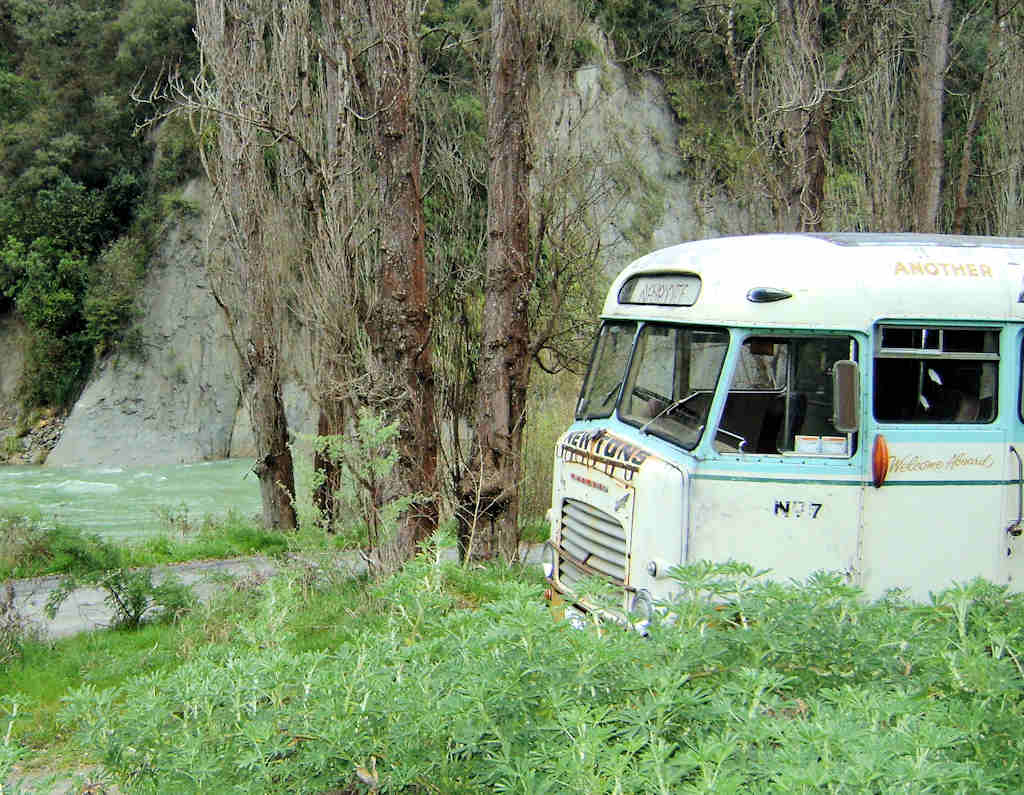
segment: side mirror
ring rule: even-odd
[[[859,427],[859,397],[860,393],[859,374],[859,367],[856,361],[849,360],[840,360],[833,363],[833,389],[834,411],[833,424],[838,431],[844,433],[856,432]]]

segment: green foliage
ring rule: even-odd
[[[13,238],[8,238],[7,244],[0,252],[0,259],[5,277],[5,293],[14,299],[18,310],[33,330],[49,332],[55,335],[69,335],[79,330],[81,314],[81,298],[88,280],[88,265],[83,258],[62,248],[49,238],[39,237],[27,246]]]
[[[14,765],[21,759],[29,755],[25,749],[12,741],[12,730],[15,722],[18,718],[20,705],[17,699],[10,696],[4,696],[0,703],[0,710],[3,710],[3,723],[0,723],[0,727],[4,728],[3,740],[0,744],[0,781],[7,782]]]
[[[21,453],[24,448],[19,436],[13,434],[3,437],[3,442],[0,446],[0,453],[5,457],[9,457]]]
[[[114,690],[85,686],[70,692],[62,718],[123,784],[138,792],[224,790],[314,792],[374,787],[381,792],[741,792],[1006,791],[1020,781],[1023,599],[982,581],[950,589],[925,606],[906,604],[897,595],[869,605],[837,576],[821,574],[798,586],[766,583],[743,565],[676,570],[686,596],[665,607],[676,621],[659,620],[648,638],[605,625],[554,622],[540,597],[540,578],[503,567],[469,569],[441,562],[432,547],[400,574],[357,595],[346,585],[336,596],[289,579],[237,600],[239,630],[193,649],[179,666],[126,679]],[[313,623],[332,633],[326,647],[297,629]]]
[[[20,388],[21,397],[26,406],[51,406],[66,407],[71,405],[77,397],[91,366],[92,359],[90,345],[78,335],[68,338],[62,338],[49,331],[37,330],[29,345],[25,371]]]
[[[102,352],[121,338],[127,325],[134,317],[135,296],[142,274],[144,248],[137,240],[125,237],[116,241],[92,264],[84,257],[46,237],[37,237],[28,245],[10,236],[0,252],[0,293],[13,303],[32,331],[29,348],[29,363],[21,389],[28,405],[65,405],[73,399],[91,364],[94,351]]]
[[[159,223],[137,223],[144,201],[159,211],[158,193],[169,189],[171,178],[198,171],[194,153],[188,154],[187,136],[173,136],[155,176],[158,192],[149,185],[146,160],[151,141],[133,135],[138,111],[129,94],[143,75],[153,81],[164,67],[179,66],[186,78],[198,61],[193,35],[194,9],[182,0],[136,0],[108,5],[76,1],[49,4],[12,0],[5,7],[0,26],[5,53],[0,68],[0,245],[9,253],[11,237],[52,271],[45,280],[24,261],[12,277],[10,261],[0,264],[0,310],[30,311],[31,351],[23,397],[28,404],[62,404],[72,400],[90,368],[94,351],[105,352],[120,341],[131,315],[140,270],[113,262],[129,257],[137,267],[147,260]],[[75,275],[58,267],[73,261]],[[127,235],[133,243],[114,243]]]
[[[556,442],[571,422],[579,390],[578,376],[569,372],[550,377],[536,367],[531,375],[531,388],[528,396],[527,415],[522,452],[522,479],[520,487],[520,517],[524,524],[523,535],[526,541],[530,525],[548,527],[544,516],[551,505],[551,492]],[[548,533],[536,527],[529,536],[534,541],[547,541]]]
[[[126,0],[112,28],[119,36],[116,61],[119,72],[127,79],[135,80],[144,75],[153,80],[162,70],[169,71],[177,69],[186,74],[196,68],[198,60],[193,31],[195,24],[195,5],[183,0]]]
[[[224,518],[192,518],[184,508],[168,509],[162,514],[169,528],[166,534],[150,536],[131,543],[115,545],[97,536],[64,525],[48,526],[39,515],[25,516],[0,512],[0,580],[59,574],[79,576],[119,568],[150,567],[197,559],[229,558],[245,555],[283,556],[288,550],[288,540],[279,533],[268,531],[254,518],[244,518],[231,512]]]
[[[691,0],[612,0],[593,4],[593,13],[603,30],[608,33],[620,55],[630,57],[635,68],[686,72],[710,81],[724,80],[727,71],[723,53],[709,24],[708,6]],[[763,0],[748,0],[737,4],[738,28],[752,39],[758,18],[770,18],[771,5]]]
[[[39,516],[24,516],[0,513],[0,579],[33,577],[45,574],[63,574],[74,575],[121,566],[123,560],[121,550],[93,534],[86,534],[63,525],[51,527],[45,525]]]
[[[26,172],[22,177],[22,183],[16,186],[21,194],[20,220],[21,226],[17,234],[20,239],[27,242],[40,238],[46,238],[57,247],[87,256],[96,252],[108,241],[113,224],[110,217],[111,209],[103,191],[89,188],[65,175],[56,173],[54,168],[42,166]],[[75,145],[80,146],[82,142],[76,141]]]
[[[35,634],[29,621],[21,614],[14,602],[15,595],[12,582],[8,581],[0,584],[0,668],[4,667],[13,661],[21,657],[24,644]],[[0,771],[2,771],[2,755],[0,755]]]
[[[547,520],[539,518],[529,519],[523,523],[521,530],[520,539],[521,543],[534,544],[543,543],[549,539],[551,533],[550,524]]]
[[[487,54],[482,46],[481,35],[490,28],[490,9],[480,0],[428,0],[421,15],[421,44],[423,60],[429,72],[446,80],[471,82],[477,77],[476,72],[487,63]]]
[[[684,74],[678,74],[665,79],[669,101],[681,127],[677,143],[689,175],[699,181],[695,187],[699,191],[708,191],[713,187],[723,187],[731,197],[740,198],[747,189],[743,176],[749,168],[751,160],[759,156],[753,143],[743,132],[744,124],[734,97],[725,85]]]
[[[98,588],[105,593],[104,601],[114,612],[113,627],[119,629],[138,629],[144,621],[155,616],[163,620],[176,620],[193,607],[195,600],[190,588],[171,575],[165,575],[155,584],[152,569],[133,569],[117,568],[106,570],[93,570],[80,575],[71,575],[64,577],[56,588],[50,592],[46,605],[46,613],[52,619],[66,599],[77,589],[85,587]]]
[[[129,323],[136,317],[135,299],[144,274],[145,248],[141,241],[133,237],[125,236],[113,242],[99,257],[91,274],[82,309],[85,323],[85,338],[101,355],[107,347],[121,339]]]
[[[168,507],[160,511],[160,516],[170,532],[146,538],[123,549],[126,566],[151,566],[196,559],[227,558],[248,555],[282,556],[288,549],[288,539],[279,532],[266,530],[255,518],[246,519],[232,512],[223,518],[197,518],[190,515],[185,505],[176,508]]]
[[[0,252],[0,291],[12,301],[31,329],[26,371],[21,388],[24,400],[29,405],[65,405],[73,399],[91,363],[91,346],[85,333],[82,301],[89,278],[88,262],[79,255],[61,249],[48,238],[38,238],[28,246],[10,236]]]
[[[341,507],[339,514],[345,523],[323,528],[342,537],[348,546],[376,547],[385,542],[393,535],[402,516],[420,500],[419,495],[393,496],[388,494],[388,479],[398,459],[396,443],[399,431],[397,421],[389,424],[367,407],[360,407],[354,433],[312,437],[313,450],[340,469],[340,486],[333,496]],[[315,472],[312,477],[311,490],[316,491],[324,481],[323,472]],[[315,521],[322,525],[325,520],[317,515]],[[300,511],[305,515],[312,511]]]
[[[174,115],[162,123],[157,136],[157,152],[150,175],[150,186],[153,193],[159,195],[176,189],[188,179],[201,173],[198,143],[186,119]]]
[[[0,123],[8,122],[25,113],[32,105],[33,87],[31,81],[25,79],[4,69],[0,68]]]
[[[8,694],[7,702],[0,696],[0,728],[11,722],[11,744],[36,753],[43,747],[61,757],[79,758],[82,750],[67,746],[65,733],[57,724],[56,715],[62,705],[61,700],[70,688],[86,685],[98,688],[106,688],[144,672],[160,668],[169,670],[180,663],[180,624],[162,623],[145,624],[135,632],[90,632],[57,640],[29,640],[23,646],[21,658],[0,671],[0,694]],[[17,716],[11,716],[10,701],[17,701],[20,706]]]

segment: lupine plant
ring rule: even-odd
[[[115,689],[82,688],[67,698],[63,718],[130,792],[425,792],[619,793],[764,792],[1004,792],[1019,786],[1024,739],[1023,598],[983,581],[954,586],[925,605],[912,605],[895,592],[872,604],[834,574],[817,574],[803,584],[778,585],[743,565],[689,567],[674,571],[683,596],[659,607],[648,636],[614,627],[556,621],[541,597],[544,583],[534,574],[504,567],[466,568],[439,560],[433,549],[388,581],[367,584],[362,601],[336,618],[346,629],[328,646],[298,652],[285,624],[320,595],[283,583],[263,590],[264,608],[252,609],[232,641],[205,644],[175,671],[145,674]]]

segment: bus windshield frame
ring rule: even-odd
[[[606,321],[601,330],[579,404],[577,419],[600,419],[610,417],[614,410],[622,421],[691,451],[697,446],[708,423],[708,417],[729,347],[730,334],[727,328],[636,321]],[[627,336],[631,341],[630,356],[624,360],[622,343]]]

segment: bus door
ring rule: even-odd
[[[1014,327],[1006,333],[1009,339],[1005,349],[1014,351],[1012,355],[1008,355],[1005,369],[1009,373],[1004,379],[1005,413],[1009,418],[1009,438],[1006,446],[1006,480],[1005,511],[1000,549],[1001,576],[998,581],[1009,585],[1013,590],[1024,590],[1024,386],[1021,366],[1024,362],[1024,328]]]
[[[871,598],[891,589],[905,589],[913,599],[928,600],[930,592],[980,576],[993,580],[999,579],[1000,555],[1005,553],[1003,520],[1006,500],[1007,435],[998,400],[1006,400],[1006,377],[999,388],[1000,328],[884,323],[875,328],[870,394],[871,432],[864,436],[870,458],[870,485],[865,489],[862,550],[863,586]]]
[[[747,336],[734,355],[728,391],[711,444],[713,449],[700,462],[692,478],[691,559],[738,560],[769,571],[774,579],[805,578],[815,570],[844,571],[855,581],[862,482],[861,450],[856,433],[841,433],[833,424],[833,367],[837,361],[858,360],[858,342],[849,334],[772,333]]]

